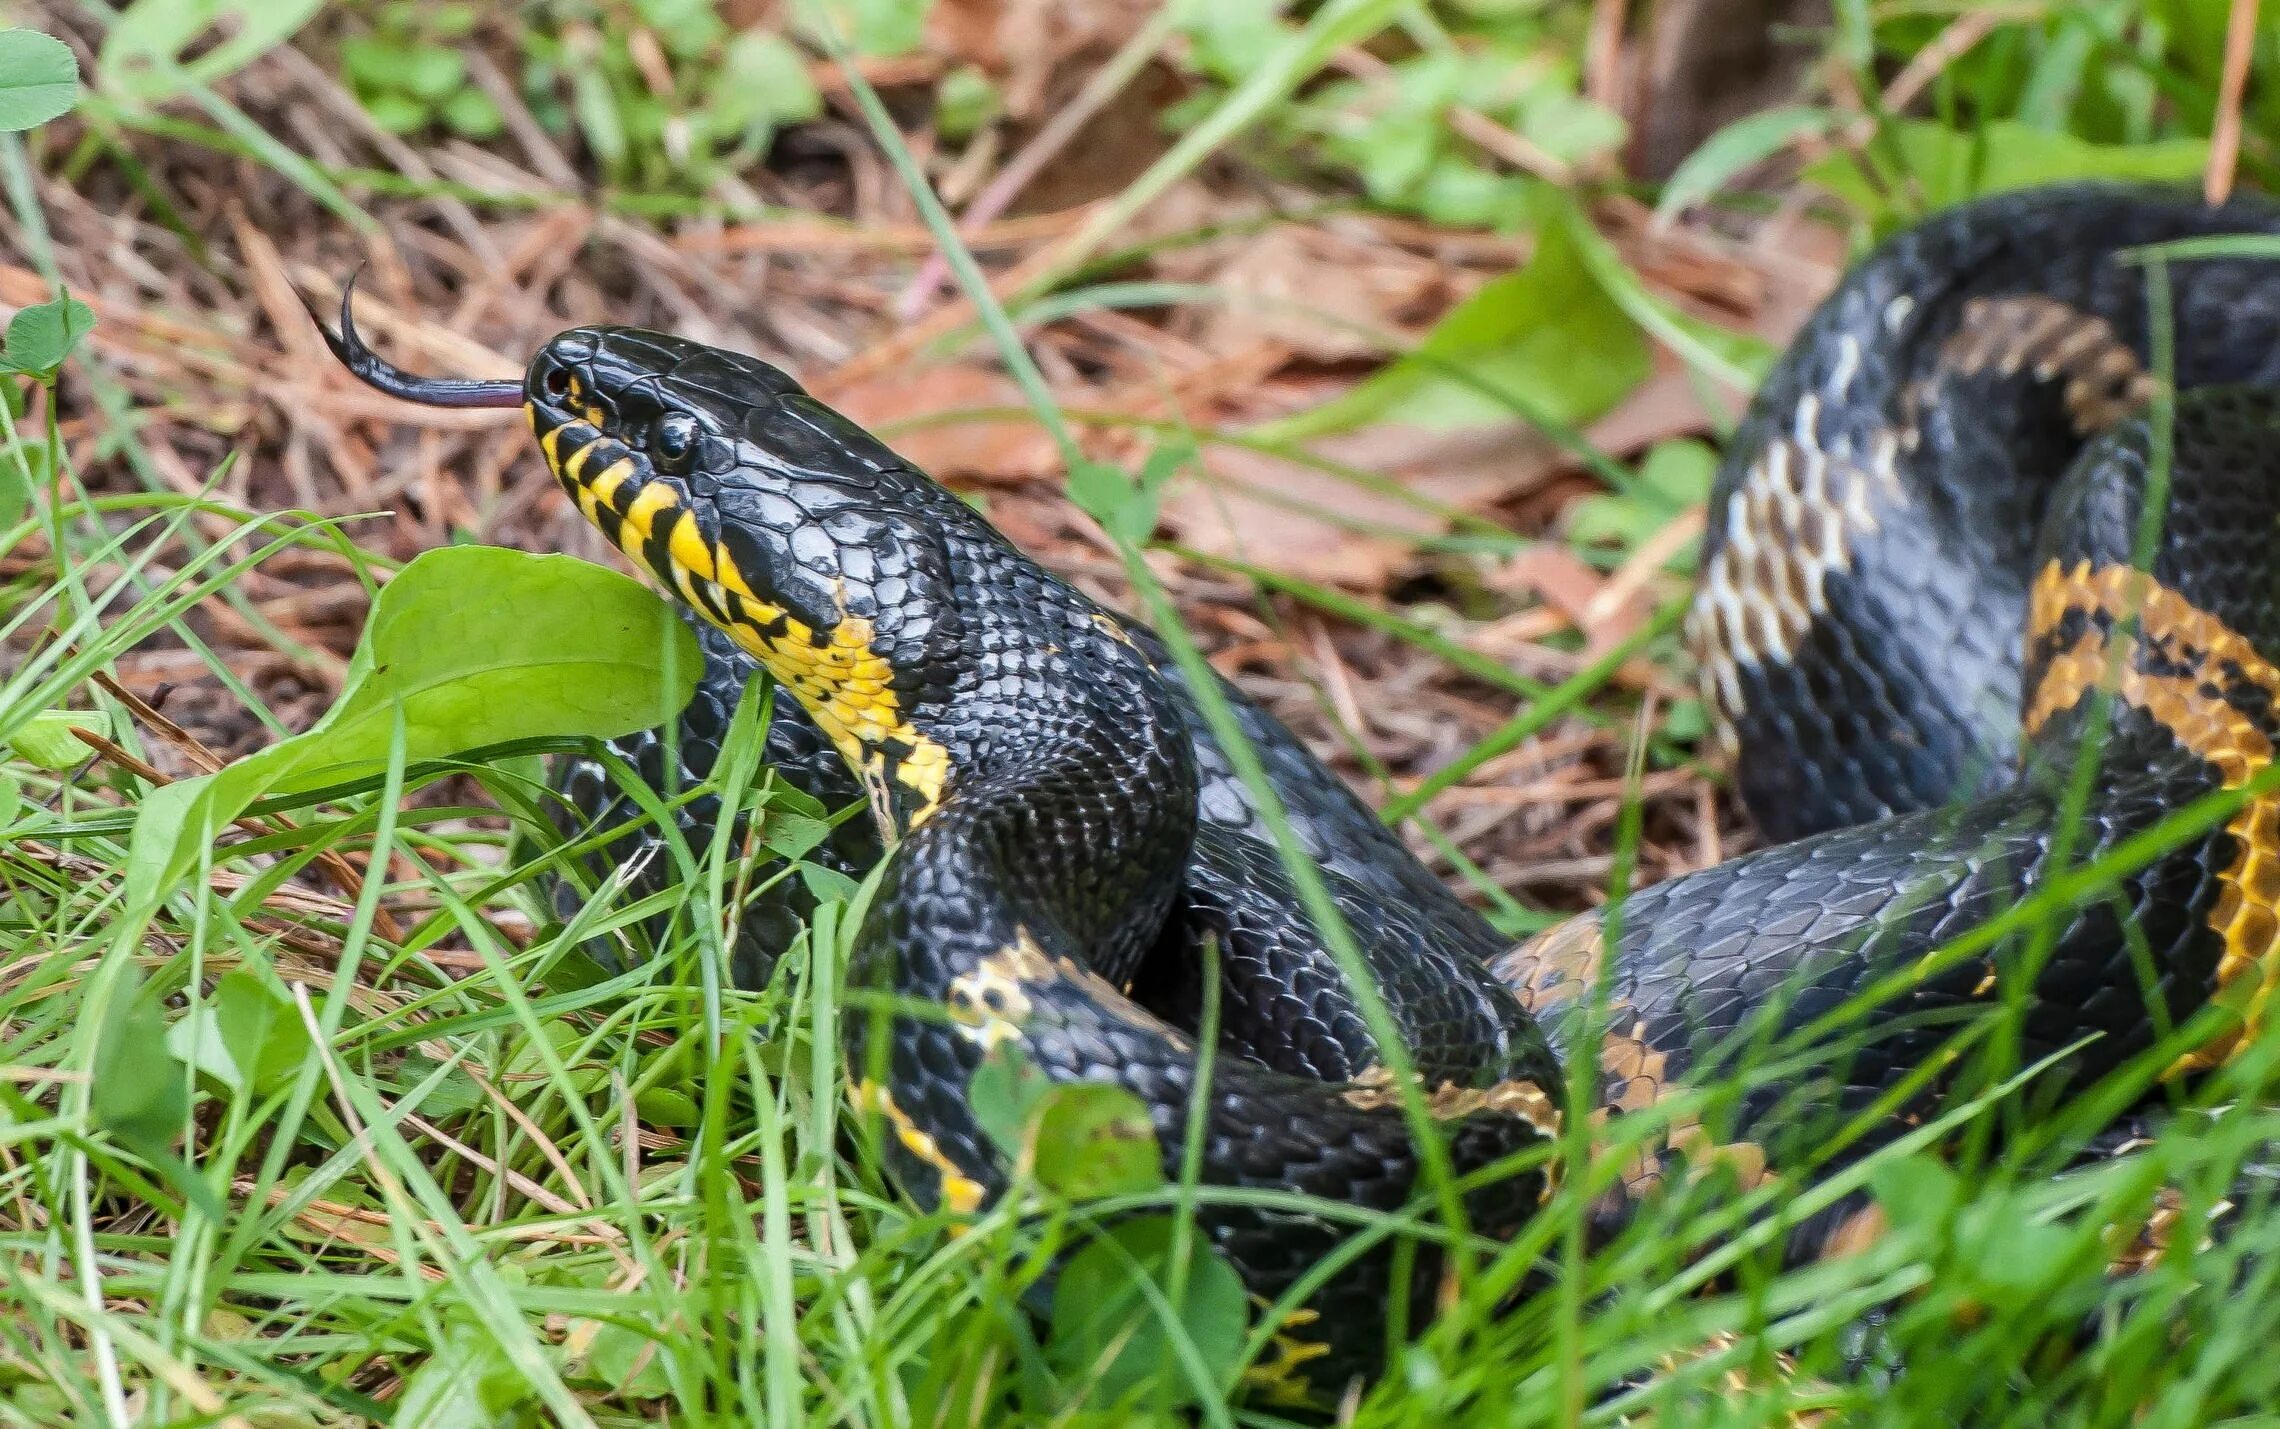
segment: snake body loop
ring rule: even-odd
[[[1775,846],[1645,890],[1510,950],[1280,725],[1230,687],[1220,687],[1384,994],[1419,1084],[1406,1099],[1298,897],[1261,812],[1152,634],[1105,611],[1019,554],[977,514],[762,362],[658,334],[604,326],[563,333],[531,365],[522,392],[546,460],[581,511],[701,620],[709,671],[673,745],[646,735],[616,751],[660,787],[704,778],[744,681],[764,667],[799,708],[777,707],[767,757],[830,806],[870,805],[825,851],[855,869],[892,845],[851,976],[902,995],[905,1011],[852,1025],[849,1061],[902,1180],[922,1202],[972,1211],[1004,1191],[1008,1168],[968,1101],[982,1059],[1009,1046],[1055,1081],[1121,1084],[1149,1106],[1171,1173],[1199,1114],[1204,1182],[1316,1199],[1211,1197],[1198,1215],[1257,1296],[1277,1297],[1339,1248],[1357,1218],[1414,1206],[1425,1189],[1408,1099],[1466,1182],[1470,1231],[1510,1235],[1556,1186],[1566,1066],[1587,1057],[1599,1070],[1591,1133],[1628,1147],[1607,1216],[1677,1175],[1726,1174],[1746,1188],[1833,1165],[1924,1122],[1970,1083],[1968,1052],[2002,1040],[2014,1066],[2046,1061],[2032,1094],[2065,1098],[2153,1047],[2180,1078],[2220,1064],[2264,1021],[2280,965],[2280,805],[2256,781],[2280,736],[2280,597],[2271,552],[2280,503],[2280,294],[2271,264],[2226,258],[2176,266],[2162,313],[2125,248],[2173,238],[2280,229],[2261,204],[2211,210],[2168,190],[2080,186],[1989,199],[1941,215],[1883,245],[1823,305],[1757,396],[1714,489],[1690,640],[1741,795]],[[1351,1257],[1288,1329],[1270,1390],[1317,1398],[1381,1361],[1391,1296],[1422,1324],[1439,1287],[1429,1246],[1408,1265],[1381,1247]],[[632,810],[595,762],[560,776],[577,823],[607,827]],[[801,910],[795,897],[752,910],[737,972],[759,979]],[[1874,1222],[1851,1202],[1793,1229],[1799,1257],[1857,1245]],[[1195,1041],[1207,938],[1218,948],[1220,1042],[1201,1095]],[[2249,787],[2251,796],[2160,847],[2140,837],[2197,800]],[[1744,1060],[1786,1068],[1713,1101],[1686,1094]],[[2102,858],[2118,868],[2097,896],[2034,902]],[[2173,387],[2152,358],[2160,330],[2175,333]],[[706,837],[720,810],[698,803],[689,830]]]

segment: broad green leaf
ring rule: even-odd
[[[158,1001],[144,994],[139,975],[130,964],[105,1008],[93,1064],[92,1110],[97,1124],[136,1151],[163,1150],[182,1129],[188,1108],[188,1089],[179,1065],[167,1049],[167,1026]]]
[[[1071,1383],[1091,1383],[1095,1404],[1113,1405],[1153,1380],[1159,1392],[1188,1399],[1198,1391],[1191,1374],[1179,1364],[1160,1304],[1170,1299],[1175,1226],[1170,1217],[1152,1216],[1119,1221],[1073,1255],[1061,1271],[1054,1292],[1047,1352],[1057,1369]],[[1231,1377],[1246,1333],[1248,1313],[1242,1281],[1199,1233],[1188,1236],[1183,1295],[1170,1307],[1171,1317],[1192,1344],[1213,1390]]]
[[[1668,220],[1721,191],[1734,179],[1802,137],[1826,134],[1836,120],[1831,111],[1809,106],[1783,106],[1753,114],[1720,128],[1678,166],[1667,182],[1655,211],[1658,219]]]
[[[702,1123],[702,1111],[697,1102],[685,1092],[672,1088],[648,1087],[636,1095],[636,1111],[641,1121],[647,1124],[680,1128],[694,1128]]]
[[[282,991],[242,968],[225,975],[217,982],[210,1004],[222,1044],[250,1090],[265,1092],[295,1075],[314,1050],[307,1028],[293,1003]]]
[[[1083,459],[1072,464],[1066,480],[1070,499],[1121,543],[1137,546],[1145,543],[1153,533],[1158,519],[1158,493],[1144,485],[1135,484],[1120,467],[1104,462]]]
[[[77,103],[79,84],[74,54],[62,40],[31,29],[13,28],[0,31],[0,133],[27,130],[66,114]]]
[[[1874,183],[1853,155],[1836,155],[1808,167],[1805,177],[1849,202],[1883,231],[1922,213],[1936,211],[1983,195],[2069,180],[2105,178],[2181,181],[2198,177],[2206,163],[2207,143],[2198,139],[2177,139],[2141,144],[2101,145],[2062,132],[1998,121],[1965,134],[1931,121],[1903,121],[1890,127],[1886,133],[1911,184],[1897,186]],[[1921,194],[1922,206],[1894,204],[1893,193]]]
[[[24,762],[40,769],[57,772],[73,769],[93,756],[94,750],[73,735],[73,730],[85,730],[98,734],[108,733],[108,720],[99,711],[47,710],[32,716],[10,736],[10,745],[16,756]]]
[[[43,378],[51,377],[95,324],[92,310],[84,303],[67,297],[24,307],[13,316],[8,325],[4,348],[0,348],[0,368]]]
[[[1561,210],[1560,221],[1574,242],[1579,260],[1596,281],[1609,302],[1697,372],[1742,392],[1754,391],[1776,355],[1774,348],[1752,335],[1725,329],[1686,314],[1668,301],[1648,291],[1639,276],[1579,210],[1570,205]]]
[[[243,1091],[246,1086],[246,1076],[224,1044],[216,1011],[210,1005],[199,1005],[168,1027],[165,1036],[165,1048],[169,1055],[234,1091]]]
[[[592,1325],[591,1337],[582,1356],[583,1370],[579,1377],[606,1388],[617,1397],[656,1400],[672,1393],[672,1381],[667,1372],[665,1356],[657,1337],[607,1322],[572,1322],[573,1343],[581,1326]]]
[[[1336,400],[1250,434],[1264,440],[1289,443],[1384,421],[1437,431],[1487,425],[1524,413],[1568,425],[1583,423],[1605,411],[1648,375],[1650,354],[1639,328],[1595,282],[1568,225],[1547,221],[1527,267],[1492,281],[1446,316],[1416,349]]]
[[[1029,1135],[1028,1156],[1037,1184],[1074,1202],[1147,1191],[1164,1183],[1161,1149],[1146,1105],[1125,1087],[1099,1083],[1061,1084],[1042,1100]]]
[[[167,786],[146,797],[130,839],[127,878],[130,906],[148,911],[224,828],[263,795],[310,790],[383,770],[399,733],[407,762],[438,758],[497,743],[549,735],[614,737],[652,726],[687,703],[702,665],[695,638],[659,597],[628,577],[572,558],[472,546],[435,549],[416,558],[382,591],[350,666],[341,699],[314,728],[204,777]]]
[[[448,1321],[445,1337],[407,1378],[389,1421],[397,1429],[484,1429],[514,1421],[509,1412],[528,1398],[528,1386],[494,1335],[470,1320],[455,1315]]]
[[[761,29],[743,32],[728,44],[707,116],[709,129],[718,136],[732,136],[756,125],[777,125],[809,121],[821,114],[822,98],[800,53],[779,35]]]
[[[2060,1226],[2029,1218],[2015,1202],[1998,1207],[1998,1219],[1983,1242],[1987,1252],[1978,1258],[1978,1278],[1984,1286],[2015,1301],[2038,1293],[2063,1276],[2075,1249],[2075,1238]]]
[[[154,103],[196,86],[211,85],[288,40],[322,9],[322,0],[134,0],[111,23],[95,65],[102,87],[130,99]],[[181,58],[194,51],[195,59]]]
[[[504,118],[496,104],[486,92],[472,85],[460,89],[441,105],[438,114],[443,123],[463,137],[480,141],[495,137],[504,130]]]
[[[811,852],[828,838],[833,827],[828,820],[788,810],[770,807],[761,818],[761,842],[770,852],[784,859],[796,861]]]
[[[1054,1084],[1023,1055],[1017,1043],[1002,1042],[988,1051],[970,1081],[967,1100],[978,1124],[1009,1158],[1019,1156],[1026,1143],[1028,1128],[1034,1124],[1046,1098],[1054,1091]]]
[[[1003,98],[994,82],[975,65],[962,65],[943,76],[936,86],[934,123],[938,134],[953,142],[960,142],[970,137],[1003,112]]]
[[[917,48],[923,36],[928,0],[845,0],[840,11],[852,29],[851,39],[857,52],[868,56],[891,57],[905,54]]]
[[[1870,1181],[1875,1197],[1891,1224],[1934,1230],[1947,1219],[1962,1199],[1960,1183],[1954,1171],[1928,1155],[1918,1154],[1879,1160],[1871,1170]]]

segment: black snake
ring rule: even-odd
[[[2038,1094],[2066,1097],[2156,1047],[2178,1077],[2216,1066],[2261,1025],[2280,965],[2280,800],[2262,789],[2164,846],[2147,831],[2206,796],[2245,787],[2271,762],[2280,679],[2273,540],[2280,511],[2280,296],[2269,263],[2226,257],[2175,265],[2158,291],[2123,250],[2172,238],[2280,229],[2262,203],[2214,209],[2167,190],[2079,185],[1977,201],[1894,237],[1851,273],[1780,362],[1736,436],[1712,497],[1690,637],[1742,797],[1774,846],[1644,890],[1511,949],[1267,713],[1219,688],[1361,950],[1417,1082],[1398,1086],[1261,815],[1157,638],[1041,570],[963,503],[762,361],[646,330],[583,326],[551,339],[519,383],[438,382],[389,369],[344,327],[334,349],[369,382],[415,400],[526,407],[548,464],[579,509],[701,621],[709,668],[666,771],[657,734],[616,746],[655,785],[702,782],[747,677],[764,666],[798,707],[778,706],[766,757],[831,805],[869,804],[824,853],[857,869],[894,843],[849,976],[906,1000],[891,1019],[851,1019],[847,1064],[909,1191],[923,1203],[972,1212],[1005,1189],[1006,1161],[968,1105],[969,1082],[992,1049],[1012,1047],[1053,1080],[1118,1083],[1148,1106],[1173,1175],[1196,1111],[1205,1184],[1305,1194],[1359,1213],[1400,1211],[1422,1194],[1415,1110],[1433,1122],[1473,1232],[1513,1234],[1558,1184],[1569,1115],[1609,1129],[1873,992],[1874,1013],[1713,1115],[1682,1110],[1630,1148],[1601,1212],[1613,1215],[1683,1166],[1760,1186],[1880,1097],[1894,1104],[1834,1154],[1852,1156],[1936,1112],[1960,1083],[1967,1029],[2007,1012],[2015,1066],[2050,1058]],[[1277,1388],[1318,1395],[1382,1360],[1389,1296],[1422,1324],[1438,1290],[1433,1257],[1377,1252],[1320,1283],[1285,1335]],[[1349,1236],[1354,1218],[1231,1197],[1198,1214],[1256,1296],[1280,1296]],[[1993,937],[2058,871],[2118,858],[2110,887]],[[758,979],[802,912],[795,894],[749,916],[738,973]],[[559,781],[578,822],[607,827],[633,808],[590,762]],[[1814,1255],[1874,1232],[1857,1204],[1795,1229],[1793,1254]],[[1206,1090],[1196,1089],[1206,938],[1217,944],[1218,1042]],[[1562,1068],[1596,1059],[1596,1103],[1570,1108]],[[708,838],[721,810],[700,800],[683,823]]]

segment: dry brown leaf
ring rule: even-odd
[[[1296,460],[1230,447],[1207,452],[1208,481],[1185,480],[1175,484],[1163,500],[1163,519],[1185,544],[1209,553],[1257,561],[1301,578],[1359,589],[1375,589],[1408,560],[1413,539],[1439,533],[1447,523],[1433,510]],[[1317,442],[1312,449],[1319,457],[1386,477],[1419,496],[1458,509],[1479,509],[1549,465],[1526,457],[1527,445],[1541,440],[1515,427],[1438,434],[1386,425]]]
[[[1283,224],[1238,245],[1231,259],[1207,279],[1227,295],[1228,303],[1213,312],[1205,326],[1204,343],[1218,351],[1265,337],[1279,342],[1297,354],[1323,364],[1382,356],[1385,342],[1372,334],[1409,334],[1413,323],[1451,307],[1456,296],[1442,266],[1388,245],[1348,245],[1317,229]],[[1336,272],[1336,282],[1323,283],[1322,274]]]
[[[1406,538],[1440,534],[1447,523],[1429,509],[1292,460],[1230,448],[1210,451],[1206,464],[1218,480],[1176,484],[1164,500],[1164,519],[1186,544],[1212,554],[1257,558],[1300,577],[1362,589],[1376,589],[1409,558]],[[1533,491],[1576,463],[1538,432],[1516,421],[1450,432],[1431,432],[1388,423],[1313,443],[1316,455],[1384,477],[1441,508],[1477,512]],[[1597,448],[1623,457],[1663,440],[1703,432],[1708,425],[1695,388],[1674,364],[1669,363],[1585,433]]]
[[[965,476],[1007,480],[1050,473],[1058,463],[1051,439],[1030,419],[959,420],[904,427],[916,419],[990,408],[1025,407],[1025,399],[1009,377],[993,369],[966,363],[951,363],[875,376],[834,392],[833,405],[866,429],[895,428],[888,436],[889,445],[919,468],[938,477]]]

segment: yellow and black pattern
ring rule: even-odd
[[[759,592],[730,547],[698,517],[684,484],[656,472],[629,448],[604,433],[578,376],[566,376],[565,404],[584,415],[561,421],[532,404],[527,407],[549,467],[585,516],[632,561],[649,572],[757,659],[810,713],[868,784],[883,790],[898,784],[916,796],[906,817],[921,820],[940,798],[948,766],[945,748],[913,728],[900,708],[893,669],[875,647],[872,621],[840,607],[827,627],[819,630]]]

